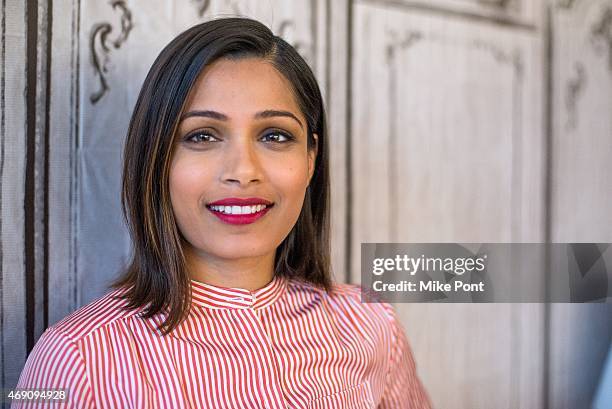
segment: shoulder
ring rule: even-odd
[[[49,334],[62,334],[62,336],[71,341],[77,343],[92,334],[99,331],[117,321],[131,317],[137,314],[139,310],[126,310],[127,301],[120,297],[124,290],[118,289],[106,293],[105,295],[79,308],[48,328]]]
[[[87,368],[81,351],[75,342],[68,336],[53,325],[45,330],[29,354],[18,381],[17,388],[32,388],[61,389],[68,390],[67,405],[71,407],[93,407],[91,391]],[[12,407],[31,407],[26,403],[21,404],[15,401]]]
[[[129,311],[123,308],[128,302],[118,297],[124,291],[119,289],[110,292],[76,310],[61,320],[47,328],[37,341],[29,355],[19,380],[20,387],[50,387],[70,385],[80,388],[86,388],[87,382],[81,383],[78,379],[85,379],[86,366],[83,354],[83,345],[85,339],[95,333],[101,331],[107,326],[119,320],[135,315],[138,311]],[[79,375],[75,379],[75,373]],[[72,384],[78,381],[78,385]]]
[[[132,310],[126,310],[127,301],[119,297],[125,290],[117,289],[110,292],[76,310],[45,330],[39,338],[29,354],[19,379],[19,388],[34,387],[38,388],[67,387],[79,392],[73,395],[78,401],[77,407],[85,407],[89,405],[90,390],[87,378],[87,364],[85,358],[86,350],[84,346],[92,334],[103,334],[105,328],[120,320],[127,319],[139,313],[140,309]]]

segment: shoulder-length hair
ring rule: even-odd
[[[239,59],[249,57],[262,58],[274,66],[291,84],[293,94],[307,122],[307,149],[317,148],[314,173],[306,192],[303,207],[295,225],[276,251],[274,274],[303,280],[331,292],[331,276],[329,229],[329,174],[326,117],[321,93],[314,75],[308,65],[294,48],[260,22],[246,18],[231,17],[212,20],[192,27],[177,36],[163,49],[153,64],[143,84],[132,115],[124,147],[122,185],[122,210],[132,241],[132,255],[129,263],[110,287],[125,290],[119,292],[119,297],[128,301],[125,307],[130,310],[142,308],[144,318],[149,318],[162,311],[168,314],[159,329],[165,335],[172,331],[187,315],[191,301],[190,279],[181,243],[183,239],[175,221],[169,194],[169,171],[180,117],[185,107],[186,99],[198,76],[206,66],[221,58]],[[318,142],[314,140],[313,134],[317,134]]]

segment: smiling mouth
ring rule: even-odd
[[[208,209],[214,212],[226,215],[247,215],[256,214],[261,212],[274,206],[274,204],[259,204],[257,205],[249,205],[245,206],[233,205],[205,205]]]
[[[242,206],[236,205],[206,205],[207,209],[212,213],[220,220],[225,223],[233,225],[244,225],[253,223],[266,215],[267,213],[274,205],[273,203],[269,204],[262,204]]]

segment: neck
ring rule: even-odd
[[[272,279],[274,275],[274,264],[275,252],[262,256],[246,258],[230,259],[215,258],[208,255],[197,254],[192,249],[185,252],[188,270],[190,278],[200,282],[212,285],[224,287],[236,287],[254,291],[267,285]]]

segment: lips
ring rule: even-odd
[[[206,205],[207,209],[223,222],[235,225],[242,225],[252,223],[264,216],[274,205],[274,203],[262,198],[228,198],[212,202]]]
[[[208,203],[207,207],[208,206],[230,206],[234,205],[238,206],[257,205],[273,205],[273,202],[267,200],[262,198],[254,197],[249,198],[227,198]]]

